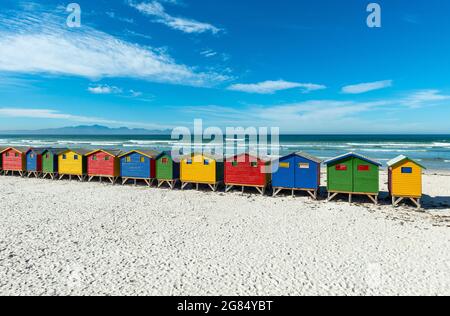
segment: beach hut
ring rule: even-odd
[[[98,149],[90,152],[86,154],[87,164],[87,168],[88,182],[92,181],[94,178],[98,178],[101,183],[105,179],[109,180],[114,185],[120,176],[120,161],[119,157],[123,152],[119,150],[106,150]]]
[[[422,188],[422,184],[423,170],[426,168],[417,162],[405,156],[402,155],[396,158],[395,158],[387,163],[388,167],[389,191],[392,198],[392,202],[394,206],[398,206],[404,199],[410,199],[418,208],[422,207],[420,201],[423,195]]]
[[[275,196],[284,190],[289,190],[292,192],[292,196],[295,196],[295,191],[306,191],[312,198],[317,199],[321,181],[321,166],[322,160],[303,152],[298,152],[279,158],[278,163],[279,164],[273,163],[274,170],[272,176],[273,195]]]
[[[158,187],[160,187],[164,184],[167,184],[173,190],[180,177],[180,163],[175,161],[174,160],[170,152],[163,152],[156,157],[156,178],[158,182]]]
[[[42,172],[42,157],[43,149],[39,149],[31,148],[26,152],[26,170],[28,177],[35,176],[36,178],[40,176]]]
[[[182,190],[189,184],[194,184],[198,190],[200,184],[208,185],[213,191],[217,191],[219,185],[223,182],[224,176],[224,168],[223,157],[198,153],[192,153],[181,158],[180,166],[181,172],[180,171],[181,176]]]
[[[86,155],[90,151],[83,149],[68,149],[63,151],[58,154],[58,174],[60,180],[67,176],[70,180],[74,177],[78,178],[80,181],[84,181],[87,173]]]
[[[326,161],[327,169],[327,175],[328,201],[330,201],[340,193],[349,195],[349,201],[351,204],[353,195],[366,195],[376,204],[378,204],[379,186],[379,169],[381,165],[380,163],[371,159],[356,153],[348,153]]]
[[[53,180],[58,178],[58,155],[66,151],[68,149],[61,149],[47,148],[49,149],[44,149],[42,153],[42,174],[43,178],[49,178]]]
[[[263,195],[270,184],[271,178],[271,168],[270,170],[271,161],[269,158],[257,157],[245,153],[243,154],[233,156],[226,159],[224,172],[225,192],[229,191],[234,187],[241,187],[243,192],[246,187],[254,188]]]
[[[119,157],[120,161],[120,175],[122,179],[122,185],[126,184],[130,180],[134,181],[134,184],[137,184],[137,181],[143,181],[149,186],[151,186],[156,176],[156,157],[158,157],[159,153],[155,151],[132,150],[126,153],[124,153]]]
[[[17,173],[18,175],[23,176],[26,171],[26,154],[28,150],[28,147],[8,147],[3,149],[0,153],[2,157],[2,169],[5,175],[13,174]]]

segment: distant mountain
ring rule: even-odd
[[[99,125],[93,125],[89,126],[85,125],[78,126],[48,129],[32,130],[0,131],[0,135],[170,135],[172,131],[168,129],[162,130],[133,129],[125,127],[115,128],[111,128]]]

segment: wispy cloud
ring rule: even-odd
[[[68,29],[64,27],[64,18],[53,14],[34,15],[30,14],[19,14],[13,17],[0,14],[0,71],[14,73],[37,74],[51,74],[77,76],[95,79],[106,77],[114,77],[133,78],[156,82],[197,86],[211,86],[229,79],[227,76],[213,72],[198,72],[196,68],[180,64],[164,52],[160,50],[144,47],[121,40],[110,35],[87,26],[80,29]]]
[[[402,102],[402,104],[411,108],[418,108],[422,107],[426,105],[435,105],[448,100],[450,101],[450,95],[446,95],[438,90],[434,90],[421,90],[416,92],[405,98]]]
[[[315,84],[309,83],[302,83],[290,82],[282,80],[276,81],[267,81],[254,84],[235,84],[228,87],[228,90],[259,94],[273,94],[279,91],[297,88],[303,89],[304,92],[310,92],[312,91],[326,89],[326,86],[322,85]]]
[[[211,24],[197,21],[196,20],[179,17],[175,17],[167,13],[164,7],[161,3],[157,1],[136,3],[132,1],[128,1],[129,5],[144,14],[150,16],[155,17],[155,22],[161,23],[173,29],[181,31],[185,33],[204,33],[208,32],[216,34],[222,31],[221,29]]]
[[[362,83],[353,85],[349,85],[342,88],[342,92],[348,94],[360,94],[385,88],[391,87],[394,81],[390,80],[385,80],[383,81],[379,81],[367,83]]]

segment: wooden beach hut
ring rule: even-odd
[[[26,168],[27,176],[29,177],[33,176],[37,177],[41,176],[42,172],[42,157],[43,149],[39,149],[31,148],[26,152]]]
[[[66,151],[68,149],[63,149],[47,148],[49,149],[44,149],[42,153],[42,174],[43,178],[48,178],[53,180],[58,178],[58,155]]]
[[[180,166],[181,172],[180,171],[181,185],[181,189],[185,189],[188,184],[194,184],[198,190],[200,184],[208,185],[213,191],[217,191],[218,187],[224,181],[224,168],[223,157],[198,153],[192,153],[181,158]]]
[[[158,187],[160,187],[166,183],[172,190],[180,178],[180,163],[175,161],[174,160],[170,152],[163,152],[156,157],[156,178],[158,182]]]
[[[134,181],[135,186],[138,181],[143,181],[149,186],[151,186],[156,176],[156,157],[158,157],[159,153],[155,151],[132,150],[119,156],[120,162],[120,175],[122,179],[122,185],[126,184],[130,180]]]
[[[417,162],[403,155],[393,159],[387,163],[388,167],[389,191],[392,198],[392,202],[394,206],[398,206],[404,199],[410,199],[418,208],[422,207],[420,202],[423,194],[422,182],[423,172],[426,168]]]
[[[120,161],[119,157],[123,152],[119,150],[106,150],[98,149],[90,152],[86,154],[87,164],[87,168],[88,182],[92,181],[94,178],[98,178],[101,183],[105,179],[109,180],[114,185],[120,176]]]
[[[234,187],[241,187],[243,192],[246,187],[255,188],[260,194],[264,195],[268,186],[270,185],[271,177],[271,168],[270,170],[271,160],[268,158],[256,157],[246,153],[244,154],[237,155],[227,158],[225,164],[225,174],[224,178],[225,186],[225,192],[229,191]]]
[[[12,175],[17,174],[21,176],[25,175],[26,169],[26,154],[29,148],[27,147],[8,147],[3,149],[0,153],[2,157],[2,169],[5,175]]]
[[[284,190],[290,190],[293,196],[295,196],[295,191],[306,191],[313,199],[317,199],[321,181],[321,166],[322,160],[303,152],[298,152],[279,158],[278,164],[273,163],[274,170],[272,176],[273,195],[275,196]]]
[[[352,201],[352,195],[366,195],[376,204],[378,204],[379,186],[379,169],[381,165],[380,163],[357,153],[348,153],[326,161],[327,169],[327,175],[328,201],[330,201],[339,194],[348,194],[350,204]]]
[[[77,177],[80,181],[84,181],[86,177],[87,171],[86,155],[90,151],[83,149],[68,149],[63,151],[58,154],[58,174],[60,180],[67,176],[71,181],[73,177]]]

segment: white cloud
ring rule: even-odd
[[[348,94],[359,94],[368,92],[385,88],[391,87],[393,82],[392,80],[383,80],[385,81],[380,81],[368,83],[364,83],[353,85],[349,85],[342,88],[342,92]]]
[[[133,1],[129,1],[129,5],[142,13],[156,18],[156,22],[164,24],[169,27],[173,29],[181,31],[185,33],[201,33],[210,32],[214,34],[218,33],[222,30],[208,23],[205,23],[190,19],[172,16],[168,14],[162,4],[156,1],[149,2],[135,3]]]
[[[450,100],[450,95],[441,94],[443,93],[438,90],[421,90],[412,94],[404,99],[402,103],[404,105],[413,108],[417,108],[422,107],[426,105],[435,105],[443,101]]]
[[[326,86],[322,85],[315,84],[309,83],[302,83],[290,82],[282,80],[276,81],[267,81],[254,84],[236,84],[229,86],[227,90],[244,92],[248,93],[267,94],[272,94],[279,91],[291,89],[296,88],[301,88],[305,92],[309,92],[317,90],[326,89]]]
[[[64,21],[61,17],[50,14],[39,16],[25,14],[15,17],[7,17],[0,14],[0,72],[69,75],[96,79],[104,77],[124,77],[140,79],[156,82],[198,86],[210,86],[228,80],[227,76],[212,72],[197,72],[195,68],[179,64],[164,52],[158,50],[129,43],[84,25],[81,29],[69,29],[64,26]]]
[[[201,52],[200,53],[201,55],[208,58],[211,57],[213,57],[217,55],[218,53],[212,50],[209,49]]]
[[[122,93],[122,89],[119,88],[114,86],[102,85],[98,85],[96,86],[92,86],[88,88],[89,89],[87,90],[93,94],[115,94]]]

